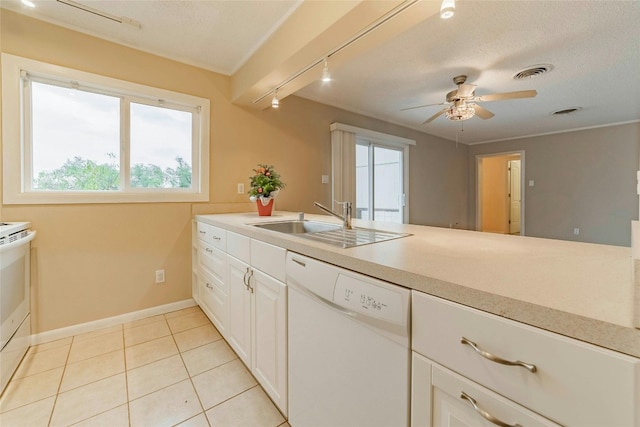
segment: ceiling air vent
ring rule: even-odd
[[[556,111],[550,114],[555,115],[566,115],[574,113],[582,109],[582,107],[572,107],[568,108]]]
[[[539,64],[541,65],[536,65],[528,67],[520,71],[513,75],[513,80],[522,80],[534,78],[539,76],[545,73],[552,71],[554,67],[550,64]]]

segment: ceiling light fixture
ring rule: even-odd
[[[32,1],[28,0],[21,0],[21,3],[26,6],[31,8],[35,8],[37,6]]]
[[[324,62],[324,66],[322,74],[322,81],[325,82],[329,82],[332,80],[331,77],[328,66],[328,58],[325,58]]]
[[[455,10],[455,0],[443,0],[441,4],[440,13],[440,17],[443,19],[448,19],[454,16]]]
[[[404,2],[380,18],[370,25],[354,35],[354,36],[342,44],[332,50],[322,57],[296,72],[286,79],[278,84],[276,88],[282,88],[305,73],[314,68],[333,55],[349,46],[361,38],[365,36],[413,5],[418,3],[420,0],[409,0]],[[252,104],[256,104],[262,101],[270,95],[274,90],[269,90],[254,100]],[[61,0],[64,1],[71,1],[69,0]]]
[[[276,109],[279,108],[279,100],[277,96],[277,90],[279,89],[275,88],[273,92],[274,94],[271,104],[272,108]]]
[[[76,2],[72,0],[57,0],[57,2],[91,13],[104,18],[123,24],[127,24],[140,29],[142,27],[140,22],[130,18],[122,16],[118,16],[114,15],[102,10],[98,9]],[[23,2],[26,0],[22,0]]]
[[[467,120],[475,116],[475,107],[471,104],[467,104],[465,100],[456,100],[452,106],[445,111],[446,118],[453,121],[460,121]]]

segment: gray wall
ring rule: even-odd
[[[631,246],[631,221],[638,218],[638,197],[636,193],[636,172],[639,167],[640,123],[624,125],[470,146],[468,160],[469,195],[468,214],[470,228],[474,228],[476,220],[476,155],[524,150],[525,212],[525,234],[529,236],[626,246]],[[580,236],[572,235],[575,227],[580,228]],[[534,187],[528,187],[528,180],[534,180]]]

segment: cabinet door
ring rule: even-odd
[[[198,278],[200,289],[200,299],[199,303],[201,307],[220,333],[224,335],[227,323],[227,315],[228,311],[227,304],[227,294],[222,291],[223,286],[219,279],[209,273],[204,267],[199,270]]]
[[[287,413],[287,345],[286,334],[287,330],[286,299],[286,288],[285,284],[265,274],[258,270],[254,270],[251,281],[254,288],[254,318],[253,322],[254,338],[254,363],[252,367],[252,371],[267,393],[285,415]]]
[[[251,322],[252,302],[251,293],[247,288],[245,284],[250,272],[250,268],[247,264],[228,255],[228,298],[229,302],[228,323],[226,329],[227,336],[224,336],[240,358],[247,366],[251,366]]]

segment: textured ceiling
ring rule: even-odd
[[[446,21],[434,16],[411,28],[393,39],[333,67],[329,63],[334,80],[327,85],[316,81],[299,91],[297,95],[416,129],[451,140],[467,143],[476,143],[635,121],[640,119],[640,1],[524,1],[509,1],[457,1],[456,16]],[[80,2],[110,13],[140,21],[142,28],[118,24],[52,0],[35,0],[36,10],[27,9],[17,0],[2,0],[1,6],[129,46],[232,76],[273,32],[300,5],[299,1],[175,1],[84,0]],[[463,122],[450,122],[443,115],[426,126],[421,123],[443,107],[435,106],[407,111],[399,111],[410,106],[444,102],[446,93],[456,88],[451,78],[466,73],[469,83],[477,84],[476,95],[533,89],[539,93],[536,98],[482,103],[496,116],[486,121],[476,117]],[[533,79],[514,82],[512,75],[525,67],[539,64],[553,64],[553,71]],[[577,113],[552,117],[552,111],[581,106]]]

